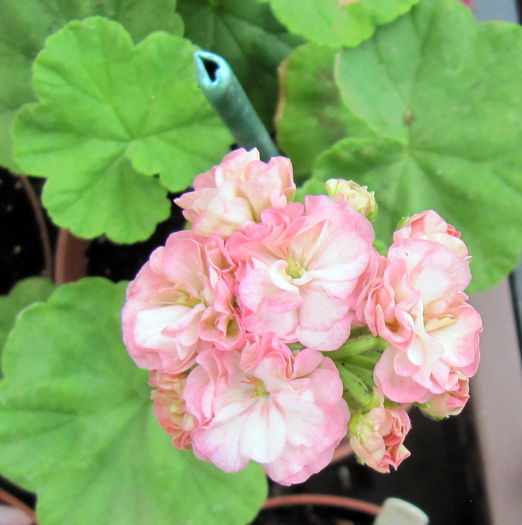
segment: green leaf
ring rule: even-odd
[[[388,241],[400,218],[427,209],[434,209],[461,231],[472,255],[473,282],[470,291],[487,289],[516,267],[522,246],[522,151],[520,147],[522,140],[522,30],[518,26],[502,23],[476,23],[468,8],[453,0],[423,1],[408,15],[378,30],[374,38],[355,49],[341,50],[337,79],[346,106],[367,123],[380,138],[363,140],[343,139],[318,159],[314,176],[320,179],[335,177],[351,178],[375,191],[380,207],[377,221],[378,237]]]
[[[352,133],[365,134],[365,124],[354,116],[342,103],[339,92],[334,80],[334,62],[336,53],[334,49],[311,44],[305,44],[295,50],[279,69],[280,85],[280,98],[276,122],[278,141],[283,151],[291,158],[296,178],[301,181],[311,174],[314,161],[319,154],[330,147],[338,140]]]
[[[176,0],[149,0],[145,3],[140,0],[1,0],[0,7],[0,77],[9,80],[0,83],[0,164],[9,168],[16,173],[19,169],[12,156],[10,130],[18,109],[35,98],[31,86],[31,66],[38,52],[42,49],[46,38],[64,26],[68,21],[94,15],[102,15],[121,22],[137,42],[153,31],[162,30],[181,35],[183,28],[180,17],[175,12]]]
[[[358,139],[348,138],[340,141],[319,157],[314,174],[314,180],[326,180],[331,177],[352,179],[374,191],[379,205],[379,211],[375,225],[377,238],[391,243],[391,235],[403,216],[408,216],[426,209],[434,209],[461,231],[473,257],[471,264],[473,276],[470,292],[486,289],[505,276],[516,266],[522,243],[522,233],[519,228],[522,221],[522,191],[519,173],[508,173],[490,165],[438,153],[419,153],[406,149],[402,143],[385,139]]]
[[[229,63],[261,118],[271,127],[277,98],[277,87],[276,68],[289,53],[294,46],[301,42],[300,38],[290,34],[274,17],[269,6],[256,0],[178,0],[178,9],[184,20],[187,38],[203,48],[223,56]]]
[[[95,16],[81,22],[73,21],[47,40],[45,49],[39,54],[34,67],[34,86],[41,103],[26,105],[20,112],[14,127],[15,153],[21,168],[34,175],[50,177],[45,190],[44,202],[53,220],[77,235],[90,238],[105,233],[115,242],[132,242],[147,238],[158,221],[168,217],[166,191],[156,179],[146,179],[138,173],[153,175],[159,173],[163,185],[171,191],[183,190],[191,184],[193,177],[219,161],[228,149],[231,137],[197,86],[193,56],[195,48],[187,40],[164,33],[153,33],[135,47],[122,25]]]
[[[376,26],[391,22],[408,11],[420,0],[270,0],[274,13],[279,20],[288,27],[290,31],[305,37],[310,41],[318,44],[336,47],[345,46],[356,46],[363,41],[371,37],[375,30]]]
[[[266,497],[266,480],[261,469],[254,465],[237,474],[225,474],[209,463],[197,460],[192,453],[175,449],[153,415],[147,373],[134,365],[121,342],[120,311],[124,299],[125,283],[115,284],[103,279],[93,278],[60,287],[47,302],[28,308],[19,316],[6,346],[4,358],[5,377],[0,384],[0,471],[20,485],[38,493],[37,513],[40,525],[57,525],[68,523],[79,525],[105,524],[118,525],[218,524],[239,525],[251,521]]]
[[[167,219],[171,208],[171,203],[166,197],[166,190],[161,186],[156,178],[144,176],[136,171],[128,160],[117,158],[104,175],[98,177],[96,173],[78,173],[73,177],[51,177],[44,186],[42,202],[50,213],[54,222],[61,227],[71,229],[80,238],[92,238],[104,233],[111,239],[119,243],[131,243],[149,238],[155,230],[157,223]]]
[[[0,296],[0,356],[1,356],[4,344],[19,312],[32,303],[45,300],[52,293],[54,286],[49,279],[41,277],[34,277],[23,280],[17,283],[15,287],[10,291],[9,295],[4,296]]]

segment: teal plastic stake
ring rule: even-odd
[[[202,90],[232,133],[238,145],[247,149],[255,147],[259,150],[261,159],[267,162],[271,157],[279,155],[278,150],[229,65],[222,57],[209,51],[199,50],[194,53],[198,81]]]

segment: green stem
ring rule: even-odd
[[[373,390],[363,379],[341,365],[338,365],[339,372],[345,391],[344,396],[352,410],[359,409],[369,404],[372,400]]]
[[[341,361],[351,356],[372,350],[377,350],[381,351],[385,349],[388,344],[380,338],[372,335],[361,335],[363,336],[350,337],[339,349],[332,352],[328,352],[327,356],[336,361]]]
[[[202,90],[232,133],[238,145],[247,149],[255,147],[259,150],[261,158],[266,161],[279,154],[278,150],[250,102],[243,89],[229,65],[222,57],[209,51],[199,50],[194,53],[196,65],[198,82]]]
[[[374,368],[377,362],[380,358],[383,352],[379,351],[370,351],[362,355],[354,355],[346,357],[343,361],[345,363],[349,366],[354,366],[373,371]]]

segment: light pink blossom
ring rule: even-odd
[[[403,444],[405,438],[411,427],[411,422],[405,409],[399,407],[393,408],[385,407],[381,396],[380,404],[365,413],[355,415],[350,424],[350,445],[360,461],[377,471],[383,473],[390,473],[390,467],[397,469],[403,460],[410,456],[410,453]]]
[[[395,243],[405,239],[420,239],[427,240],[441,244],[458,256],[464,259],[468,257],[468,250],[466,245],[461,239],[461,233],[456,230],[453,226],[449,224],[433,210],[426,210],[409,218],[400,229],[395,232],[393,238]]]
[[[238,294],[245,328],[257,335],[271,330],[287,341],[298,341],[305,345],[321,350],[335,350],[348,338],[356,300],[351,296],[368,264],[373,241],[373,230],[368,220],[353,210],[347,203],[333,200],[323,195],[306,197],[305,204],[292,203],[285,208],[271,208],[263,211],[261,224],[253,224],[230,238],[228,246],[232,257],[238,264]]]
[[[397,348],[406,349],[414,338],[417,329],[416,320],[420,318],[433,319],[432,325],[438,317],[444,316],[450,306],[463,303],[467,297],[463,292],[471,280],[471,275],[468,262],[460,258],[440,244],[429,241],[410,239],[395,242],[390,248],[386,259],[378,258],[376,271],[360,300],[359,306],[363,311],[361,315],[373,333],[380,336]]]
[[[469,393],[469,378],[462,373],[458,371],[458,379],[457,388],[454,390],[431,396],[424,404],[420,405],[422,412],[431,417],[437,419],[441,419],[460,414],[470,398]]]
[[[232,264],[225,249],[223,240],[216,236],[205,238],[188,231],[170,234],[165,246],[156,249],[128,288],[126,302],[122,312],[123,333],[124,341],[131,356],[140,367],[175,374],[185,371],[194,363],[197,353],[215,346],[226,351],[242,343],[244,335],[233,303],[235,283]]]
[[[328,464],[336,447],[346,433],[349,416],[348,408],[342,397],[343,387],[334,363],[316,350],[305,349],[295,355],[271,333],[250,341],[241,352],[220,352],[212,350],[199,354],[197,364],[188,377],[184,395],[188,411],[196,417],[198,424],[192,434],[193,450],[200,459],[211,461],[225,472],[234,472],[243,469],[251,459],[261,463],[270,477],[277,482],[286,485],[301,482]]]
[[[425,240],[406,239],[395,242],[391,247],[385,262],[381,260],[376,278],[368,284],[364,294],[362,315],[373,334],[381,337],[390,343],[375,368],[374,373],[376,384],[387,397],[397,402],[423,402],[433,394],[438,394],[455,389],[458,382],[457,370],[469,377],[474,374],[478,365],[479,355],[478,345],[482,324],[480,316],[475,309],[466,303],[467,296],[463,292],[471,278],[468,258],[463,259],[439,243]]]
[[[154,412],[156,417],[163,428],[173,437],[172,442],[179,449],[191,449],[191,432],[195,426],[194,417],[187,412],[185,402],[182,396],[186,381],[186,374],[173,375],[152,371],[149,384],[157,389],[152,392],[151,397],[154,403]]]
[[[225,238],[237,230],[252,222],[259,222],[262,211],[269,207],[283,207],[294,198],[296,189],[293,179],[293,173],[290,161],[283,157],[274,157],[267,163],[260,161],[259,152],[255,148],[249,151],[238,149],[225,156],[222,162],[209,171],[199,175],[194,180],[194,191],[186,193],[174,201],[179,206],[184,209],[183,213],[186,219],[191,222],[193,231],[204,236],[216,233]]]

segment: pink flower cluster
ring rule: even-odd
[[[256,150],[230,152],[221,164],[195,178],[194,190],[176,199],[192,229],[171,234],[165,245],[155,250],[129,287],[122,315],[124,343],[137,365],[150,371],[155,414],[177,448],[192,449],[195,455],[230,473],[244,468],[250,460],[260,463],[273,480],[286,485],[302,482],[328,464],[338,443],[347,435],[350,412],[342,393],[350,386],[342,383],[338,366],[326,353],[340,348],[350,339],[351,326],[367,326],[371,333],[389,342],[374,371],[378,403],[368,407],[355,407],[349,438],[360,459],[383,473],[409,455],[402,442],[410,427],[408,415],[398,403],[419,402],[428,414],[438,418],[457,413],[467,401],[467,379],[477,370],[480,317],[466,302],[464,290],[470,280],[469,257],[458,233],[431,210],[410,218],[396,234],[386,258],[373,249],[374,231],[367,217],[375,214],[373,194],[352,183],[328,181],[328,195],[306,196],[304,204],[293,202],[295,191],[290,161],[280,156],[262,163]]]
[[[386,258],[376,254],[370,267],[368,281],[358,299],[358,321],[368,326],[371,332],[390,343],[374,369],[375,382],[381,392],[390,400],[400,403],[414,402],[427,403],[440,396],[447,398],[449,393],[462,391],[469,378],[475,374],[479,361],[479,335],[482,330],[482,321],[477,311],[465,301],[469,298],[464,292],[471,279],[468,251],[458,232],[433,211],[426,211],[412,217],[395,233]],[[458,395],[463,405],[468,398]],[[456,410],[454,405],[448,412]]]

